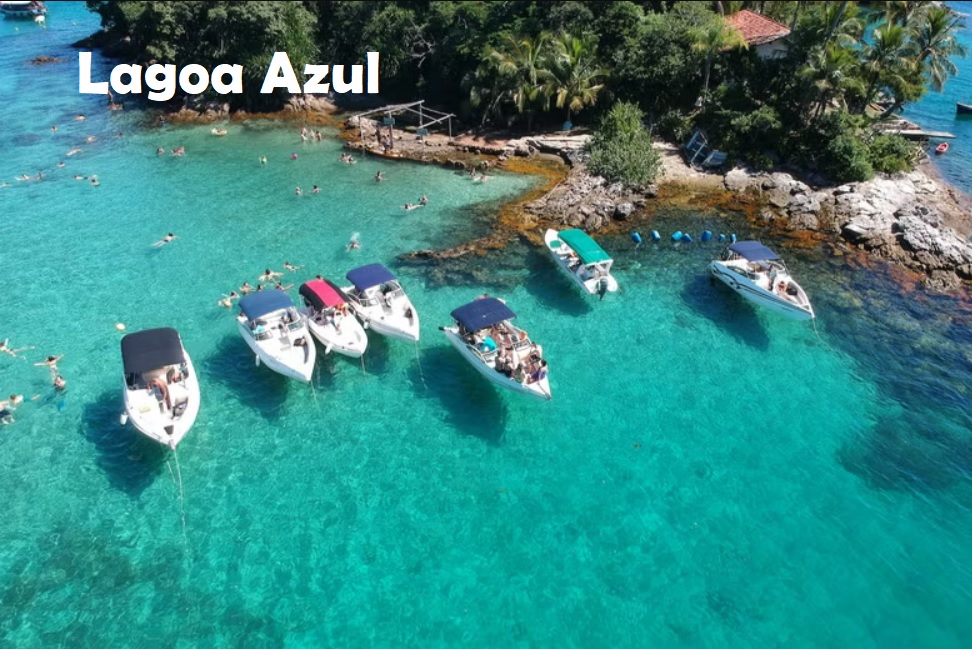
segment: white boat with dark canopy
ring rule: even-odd
[[[496,298],[484,297],[453,310],[451,314],[457,325],[451,327],[440,327],[447,339],[473,367],[494,384],[510,390],[546,400],[552,399],[548,376],[547,363],[542,356],[542,347],[531,341],[526,331],[515,326],[510,322],[517,316],[504,302]]]
[[[419,316],[397,278],[383,265],[376,263],[350,270],[345,277],[354,285],[342,289],[349,299],[351,307],[366,327],[381,335],[408,341],[418,342],[420,337]]]
[[[313,336],[325,346],[325,355],[332,351],[349,357],[358,358],[366,351],[368,342],[366,333],[350,309],[347,297],[342,290],[327,280],[314,279],[301,285],[299,292],[305,305],[301,312],[306,318],[308,326]]]
[[[610,272],[614,260],[584,231],[577,229],[558,231],[549,228],[544,235],[545,245],[559,268],[573,281],[589,294],[602,296],[608,292],[616,292],[620,287]]]
[[[782,260],[776,253],[758,241],[739,241],[728,246],[721,260],[711,261],[710,270],[712,275],[751,302],[793,319],[808,320],[816,316],[804,290],[792,277]]]
[[[0,2],[0,12],[6,18],[32,20],[39,20],[43,21],[43,16],[48,12],[45,3],[37,0],[27,1],[10,0]]]
[[[130,421],[139,432],[173,449],[177,446],[193,425],[200,409],[200,389],[192,363],[176,330],[171,328],[157,328],[129,334],[121,339],[121,351],[123,360],[125,413],[122,417],[122,425]]]
[[[304,319],[289,296],[281,290],[274,289],[249,294],[242,297],[239,304],[241,312],[237,319],[240,334],[256,355],[257,364],[263,363],[276,372],[293,379],[305,382],[310,382],[316,358],[316,348],[311,338]]]

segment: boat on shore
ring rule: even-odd
[[[608,292],[616,292],[620,286],[610,272],[614,260],[584,231],[577,229],[558,231],[548,228],[544,237],[546,246],[558,267],[574,282],[589,294],[602,296]]]
[[[341,289],[348,298],[352,309],[365,326],[378,334],[402,340],[418,342],[420,337],[419,316],[397,278],[385,267],[377,262],[351,270],[345,276],[353,285]]]
[[[121,339],[125,412],[122,416],[122,425],[130,422],[139,432],[160,443],[175,449],[194,424],[200,408],[200,390],[194,367],[177,331],[171,328],[157,328],[128,334]]]
[[[711,275],[752,303],[793,319],[808,320],[816,316],[804,290],[792,277],[782,260],[775,252],[757,241],[739,241],[728,246],[721,259],[712,261],[710,267]]]
[[[6,18],[14,19],[35,20],[39,17],[45,16],[48,10],[44,3],[36,0],[28,1],[0,1],[0,13]]]
[[[304,319],[289,296],[283,291],[274,289],[249,294],[242,297],[239,303],[241,312],[237,318],[239,332],[255,354],[257,364],[263,363],[277,373],[304,382],[310,382],[316,358],[316,348],[311,339]]]
[[[349,357],[358,358],[366,351],[368,343],[367,335],[349,307],[347,296],[334,284],[326,280],[315,279],[301,285],[299,292],[305,305],[301,312],[306,318],[308,327],[312,335],[325,346],[325,355],[332,351]]]
[[[542,358],[542,347],[531,341],[526,331],[515,326],[511,321],[517,316],[502,300],[490,297],[483,297],[453,310],[451,314],[456,326],[440,327],[447,339],[477,371],[497,386],[544,400],[552,400],[546,360]]]

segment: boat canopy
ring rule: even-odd
[[[757,241],[740,241],[730,245],[729,250],[750,261],[763,261],[780,259],[778,255],[770,249]]]
[[[158,369],[167,366],[183,363],[185,359],[184,352],[179,334],[174,328],[157,328],[125,335],[121,341],[121,349],[125,374],[135,374]]]
[[[472,302],[457,308],[451,312],[451,316],[462,326],[467,330],[472,332],[480,330],[501,322],[515,318],[516,314],[504,303],[500,299],[490,297],[478,299]]]
[[[339,306],[347,301],[344,294],[340,289],[330,282],[325,280],[314,279],[301,285],[299,292],[307,301],[311,305],[318,310]]]
[[[243,296],[240,300],[240,307],[244,315],[251,321],[273,312],[294,307],[292,299],[284,292],[280,290],[275,289],[253,293]]]
[[[383,283],[396,280],[396,277],[386,268],[382,264],[374,263],[351,270],[347,273],[346,278],[353,283],[356,290],[363,291]]]
[[[558,237],[570,247],[580,258],[584,264],[590,264],[612,260],[611,258],[592,238],[583,231],[578,229],[572,229],[559,232]]]

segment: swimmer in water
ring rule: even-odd
[[[284,286],[281,282],[277,281],[275,285],[275,288],[279,290],[284,291],[291,289],[294,285],[292,284]]]
[[[98,179],[96,175],[89,176],[89,180],[92,186],[98,186],[100,185],[100,181]]]
[[[53,386],[56,391],[60,392],[66,390],[66,382],[61,375],[58,374],[54,377],[53,382]]]
[[[284,274],[281,272],[272,271],[270,268],[266,268],[264,274],[260,276],[259,281],[264,282],[271,281],[283,276]]]
[[[315,184],[314,186],[313,184],[312,194],[319,194],[320,192],[320,188]]]
[[[374,177],[375,181],[380,183],[385,178],[380,170],[378,171],[377,171]]]
[[[422,195],[419,200],[419,204],[423,206],[428,204],[428,200],[427,196],[423,195]]]
[[[65,155],[69,157],[81,152],[81,148],[75,147],[68,151]]]
[[[298,160],[298,154],[296,153],[292,153],[291,155],[291,159],[294,160]]]
[[[359,234],[354,232],[349,242],[346,246],[346,251],[354,250],[360,248],[360,244],[358,240]]]
[[[57,356],[50,355],[44,361],[33,364],[38,367],[43,366],[48,367],[52,375],[52,376],[56,376],[58,371],[57,364],[63,357],[63,355]]]
[[[301,196],[302,195],[302,191],[300,187],[298,185],[295,192],[297,196]]]
[[[165,245],[173,240],[177,238],[177,236],[170,232],[160,240],[152,244],[152,247],[159,248]]]
[[[5,353],[9,355],[14,358],[22,358],[17,355],[17,352],[33,349],[33,347],[27,347],[15,349],[11,349],[9,345],[9,338],[3,340],[0,344],[0,353]]]
[[[59,168],[61,168],[65,167],[65,163],[63,161],[59,161],[56,166]]]
[[[285,261],[283,265],[285,269],[286,269],[292,272],[295,272],[304,266],[295,266]]]
[[[251,286],[246,280],[240,288],[240,293],[244,295],[248,294],[254,290],[252,286]]]
[[[75,117],[75,121],[84,121],[85,119],[85,115],[83,114],[79,114]]]
[[[266,165],[267,163],[267,157],[265,156],[260,156],[259,159],[261,165]]]
[[[85,139],[86,142],[91,143],[96,141],[96,136],[90,135],[92,136],[87,136]]]
[[[185,154],[185,146],[181,146],[176,149],[172,150],[172,155],[175,156],[181,156]]]
[[[83,180],[85,179],[83,175],[76,175],[78,174],[74,175],[74,179],[78,181]]]
[[[160,156],[165,154],[165,149],[162,147],[158,147],[156,152],[157,156]]]

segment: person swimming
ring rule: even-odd
[[[48,367],[52,375],[52,376],[56,376],[58,372],[57,364],[63,357],[63,355],[56,356],[50,355],[43,361],[33,365],[39,367],[44,366]]]
[[[377,171],[374,177],[375,181],[381,183],[384,178],[382,171],[378,170],[380,171]]]
[[[100,181],[98,179],[96,175],[92,175],[87,179],[89,180],[91,185],[94,186],[98,186],[100,185]]]
[[[251,286],[246,280],[240,288],[240,293],[244,295],[248,294],[254,290],[252,286]]]
[[[312,194],[318,194],[320,193],[320,189],[318,185],[314,184],[316,185],[313,185]]]
[[[279,290],[284,291],[291,289],[295,285],[291,284],[284,286],[281,282],[277,281],[275,284],[275,288]]]
[[[152,244],[152,247],[158,248],[163,246],[177,238],[171,231],[160,240]]]
[[[300,187],[298,186],[297,185],[295,192],[296,195],[298,196],[302,196],[302,191]]]
[[[267,158],[264,154],[259,157],[259,161],[261,165],[266,165],[267,163]]]
[[[419,200],[419,204],[423,206],[428,204],[428,200],[427,196],[423,195],[422,195]]]
[[[165,149],[162,147],[158,147],[156,152],[157,156],[164,155],[165,153]]]
[[[66,390],[66,380],[60,375],[58,374],[53,377],[53,386],[56,391],[60,392]]]
[[[9,337],[0,342],[0,353],[5,353],[9,355],[14,358],[22,358],[17,355],[17,352],[33,349],[35,347],[25,347],[16,349],[12,349],[9,345]]]
[[[286,269],[292,272],[295,272],[304,266],[296,266],[285,261],[283,265],[285,269]]]
[[[184,145],[172,150],[172,155],[175,156],[180,156],[184,155],[186,151]]]
[[[271,269],[267,268],[264,273],[259,279],[260,282],[271,281],[283,276],[285,274],[281,272],[272,271]]]
[[[351,237],[350,241],[346,246],[345,250],[348,251],[360,248],[359,237],[360,236],[358,232],[354,232]]]
[[[65,154],[65,155],[69,157],[81,152],[81,149],[78,147],[74,147]]]
[[[297,153],[292,153],[291,155],[291,159],[296,161],[298,158],[299,157]]]
[[[92,143],[96,141],[97,137],[93,135],[92,135],[85,137],[85,141],[88,143]]]

